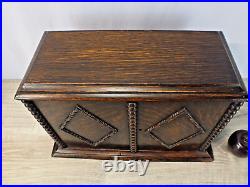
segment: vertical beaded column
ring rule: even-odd
[[[128,117],[129,133],[130,149],[130,151],[134,153],[137,152],[137,115],[136,117],[137,109],[137,104],[135,103],[128,103]]]

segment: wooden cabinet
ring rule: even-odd
[[[221,131],[239,109],[247,97],[246,90],[222,33],[218,32],[176,31],[66,31],[64,32],[45,32],[26,74],[18,90],[15,98],[21,100],[47,132],[55,141],[52,156],[106,159],[112,159],[115,155],[122,159],[147,159],[157,161],[213,161],[211,142]]]

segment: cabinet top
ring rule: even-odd
[[[222,32],[212,31],[124,31],[49,31],[45,32],[33,57],[32,61],[18,90],[16,96],[17,99],[62,98],[109,97],[150,97],[149,94],[154,94],[154,97],[166,96],[179,97],[183,95],[196,97],[210,95],[214,97],[230,97],[241,98],[246,97],[246,89],[229,49]]]

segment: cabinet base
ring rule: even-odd
[[[176,162],[209,162],[214,160],[212,148],[211,146],[205,151],[172,151],[150,150],[141,150],[135,153],[132,153],[128,150],[107,149],[73,148],[66,148],[60,149],[55,143],[52,152],[52,157],[75,158],[94,159],[109,160],[113,160],[115,156],[116,157],[120,160],[148,160],[153,161]]]

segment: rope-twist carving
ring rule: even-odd
[[[245,102],[241,101],[239,102],[235,102],[231,103],[224,114],[221,118],[219,122],[217,123],[216,127],[212,130],[210,134],[203,144],[201,145],[200,150],[200,151],[204,151],[208,148],[215,137],[221,132],[234,116],[240,108],[244,103]]]
[[[137,129],[137,124],[136,111],[137,113],[136,109],[136,105],[137,107],[136,103],[128,103],[128,121],[129,125],[130,141],[130,151],[133,152],[137,152],[137,135],[136,137]]]
[[[46,119],[40,111],[32,101],[22,100],[21,101],[23,102],[25,106],[31,113],[39,123],[51,137],[57,144],[60,148],[64,148],[68,146],[61,140],[61,139],[54,130]]]

